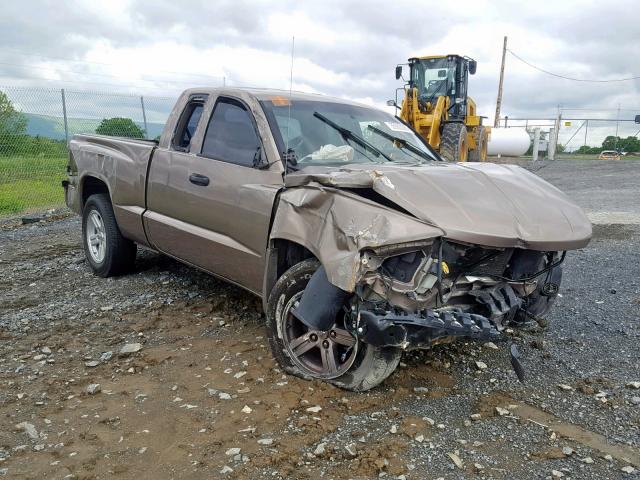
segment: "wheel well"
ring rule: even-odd
[[[315,257],[312,252],[302,245],[292,241],[283,239],[272,239],[268,251],[268,259],[266,267],[263,290],[263,305],[265,312],[269,296],[273,287],[277,281],[288,269],[306,259]]]
[[[82,208],[86,202],[91,195],[102,193],[109,194],[109,190],[106,184],[101,180],[95,177],[89,176],[83,180],[82,187]]]
[[[315,257],[312,252],[305,247],[297,243],[288,240],[276,239],[273,246],[277,249],[276,278],[280,278],[288,269],[306,259]]]

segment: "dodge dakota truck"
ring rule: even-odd
[[[82,236],[88,264],[98,276],[121,275],[134,268],[137,244],[155,250],[246,289],[262,299],[269,342],[275,358],[287,372],[306,378],[321,379],[348,390],[364,391],[378,385],[396,369],[403,351],[428,348],[458,338],[499,341],[506,338],[505,328],[537,320],[547,312],[559,291],[566,251],[587,246],[592,228],[582,211],[559,190],[523,168],[509,165],[445,162],[402,120],[381,110],[342,99],[308,94],[252,89],[198,88],[185,91],[176,103],[158,142],[96,135],[75,135],[70,143],[68,178],[64,183],[67,206],[82,216]],[[513,344],[510,357],[519,378],[524,374]]]

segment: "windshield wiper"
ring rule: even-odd
[[[417,147],[406,140],[402,138],[392,135],[378,128],[368,124],[368,129],[370,129],[376,133],[384,138],[388,139],[390,141],[398,143],[400,147],[406,149],[419,156],[427,160],[432,161],[436,160],[435,158],[421,150]]]
[[[363,139],[358,136],[350,130],[337,124],[323,115],[316,111],[312,114],[317,118],[333,128],[340,133],[344,140],[351,140],[366,150],[372,153],[377,157],[382,156],[386,160],[392,162],[393,160],[378,149]]]

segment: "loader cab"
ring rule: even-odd
[[[476,62],[470,58],[457,55],[446,55],[448,56],[416,57],[408,59],[410,70],[409,86],[418,88],[418,98],[421,108],[429,110],[429,105],[434,105],[439,96],[447,96],[450,100],[450,107],[448,111],[449,119],[464,121],[467,109],[467,96],[468,74],[475,74],[476,68]]]

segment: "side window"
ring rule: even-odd
[[[195,133],[203,111],[204,104],[202,98],[188,103],[183,112],[177,125],[176,131],[173,140],[173,145],[176,150],[188,151],[193,137]]]
[[[245,166],[253,166],[255,157],[260,145],[260,141],[255,130],[251,115],[240,102],[230,99],[222,99],[217,102],[207,128],[202,149],[202,155],[218,160]]]

